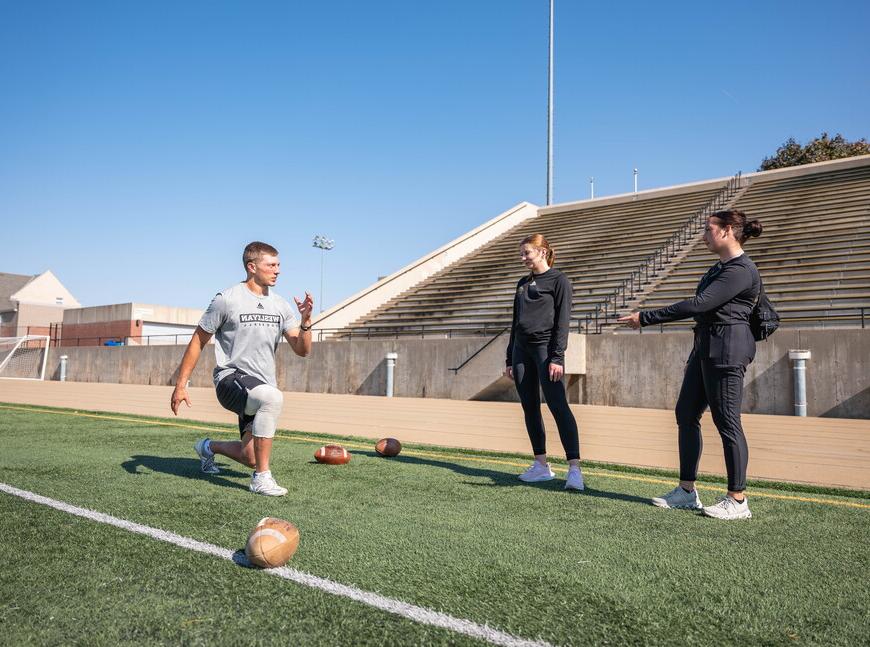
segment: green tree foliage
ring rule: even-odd
[[[861,155],[870,154],[870,144],[863,138],[854,142],[847,142],[839,132],[832,138],[825,132],[802,147],[794,138],[790,138],[781,146],[777,150],[774,156],[764,158],[758,170],[763,171],[843,158]]]

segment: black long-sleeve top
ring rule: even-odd
[[[564,365],[564,357],[567,346],[572,304],[572,287],[568,278],[558,270],[551,268],[540,274],[531,274],[524,277],[518,282],[513,305],[513,318],[509,342],[506,351],[506,362],[509,367],[512,363],[512,355],[514,344],[518,342],[522,344],[547,344],[549,363]]]
[[[725,365],[748,365],[755,356],[755,342],[749,326],[749,316],[754,307],[760,291],[761,279],[755,264],[744,254],[727,261],[714,264],[703,276],[698,284],[694,298],[678,302],[663,308],[640,312],[640,324],[645,326],[693,317],[696,322],[695,331],[695,347],[704,359],[714,359]]]

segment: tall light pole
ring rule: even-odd
[[[634,187],[634,193],[637,194],[638,188],[638,169],[634,167],[633,171]]]
[[[590,199],[594,199],[594,177],[590,177],[589,179],[590,189]]]
[[[322,235],[316,235],[313,240],[313,247],[317,248],[321,250],[321,271],[320,294],[320,312],[323,312],[324,284],[324,258],[325,252],[334,248],[334,240],[328,238]]]
[[[553,118],[554,96],[554,0],[550,0],[549,5],[549,45],[548,68],[548,117],[547,140],[547,170],[546,203],[548,205],[552,204],[553,198]]]

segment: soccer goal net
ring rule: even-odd
[[[44,380],[48,355],[49,343],[49,336],[26,335],[17,337],[0,337],[0,378]]]

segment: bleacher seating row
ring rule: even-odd
[[[541,232],[556,250],[556,266],[571,279],[574,291],[572,316],[578,328],[638,265],[726,187],[707,183],[699,188],[649,195],[601,205],[583,205],[547,212],[516,227],[350,325],[344,333],[369,336],[410,334],[440,336],[447,334],[489,334],[509,325],[516,282],[526,272],[519,259],[518,242],[527,235]],[[748,188],[733,206],[760,220],[765,228],[762,237],[748,241],[746,249],[762,273],[767,293],[788,324],[857,321],[856,314],[870,303],[870,158],[863,164],[849,168],[826,166],[791,178],[775,174],[755,173]],[[691,296],[698,279],[715,260],[700,242],[648,295],[640,294],[640,308],[655,308]]]
[[[859,321],[861,308],[870,304],[870,164],[856,168],[779,180],[765,180],[762,174],[736,203],[735,207],[760,220],[764,228],[763,236],[747,241],[745,250],[759,268],[766,292],[778,311],[790,324],[816,325],[824,321],[830,324],[848,320]],[[715,260],[701,242],[667,278],[641,302],[640,307],[646,309],[660,307],[691,295],[700,276]]]
[[[670,196],[641,199],[608,205],[542,215],[519,225],[461,261],[441,271],[353,324],[351,330],[390,334],[410,326],[412,335],[424,327],[426,332],[437,335],[449,330],[453,332],[493,330],[509,325],[516,282],[527,272],[519,259],[519,241],[529,234],[542,233],[556,250],[556,266],[571,279],[574,291],[572,318],[582,319],[654,248],[660,245],[720,191],[720,186]]]

